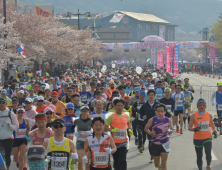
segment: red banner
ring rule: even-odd
[[[170,50],[168,46],[166,46],[166,69],[169,73],[170,69]]]
[[[159,69],[160,68],[159,55],[159,51],[157,51],[157,68]]]

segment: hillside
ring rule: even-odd
[[[222,1],[216,0],[136,0],[138,1],[132,0],[73,0],[59,1],[57,0],[18,0],[18,4],[26,4],[31,6],[40,5],[47,5],[51,4],[54,5],[55,13],[66,13],[67,11],[72,12],[76,12],[79,8],[81,12],[86,12],[99,13],[108,12],[117,10],[134,12],[141,13],[147,13],[155,15],[173,24],[180,25],[176,28],[180,30],[176,34],[182,37],[191,37],[194,39],[201,39],[201,36],[198,36],[198,32],[204,27],[212,25],[215,22],[222,11],[221,9],[222,5]],[[182,32],[183,36],[179,33]]]

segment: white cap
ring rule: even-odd
[[[24,92],[25,91],[21,90],[18,92],[24,94]]]
[[[182,81],[182,78],[178,78],[177,81]]]
[[[115,97],[112,99],[112,103],[113,102],[118,99],[121,99],[119,97]]]
[[[97,84],[101,84],[101,82],[99,81],[97,81]]]
[[[26,98],[25,101],[27,101],[31,103],[34,101],[30,98]]]
[[[42,96],[38,96],[37,99],[37,101],[42,100],[44,100],[44,97]]]
[[[160,79],[155,79],[155,83],[157,83],[159,80]]]
[[[139,79],[139,76],[136,76],[137,79]]]
[[[126,80],[128,78],[124,77],[123,80]]]
[[[150,89],[154,89],[154,85],[150,85],[149,88]]]
[[[171,76],[173,76],[173,73],[168,74]]]
[[[109,77],[107,77],[106,80],[111,80],[111,78]]]
[[[142,82],[144,80],[141,79],[138,81]]]
[[[163,76],[166,76],[166,74],[163,74]]]
[[[164,79],[164,77],[162,77],[159,79]]]

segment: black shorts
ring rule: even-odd
[[[91,166],[93,165],[90,165],[90,170],[112,170],[112,168],[110,164],[107,168],[95,168]]]
[[[14,139],[13,146],[11,147],[19,147],[23,144],[27,145],[27,140],[22,140]]]
[[[183,110],[174,110],[174,115],[177,116],[180,114],[183,114]]]
[[[153,143],[151,145],[152,155],[155,156],[160,156],[162,152],[163,153],[169,153],[167,152],[166,152],[162,145],[157,145]]]

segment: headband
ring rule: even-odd
[[[17,112],[21,111],[25,112],[25,109],[23,108],[19,108],[16,110]]]
[[[35,121],[42,120],[46,120],[46,117],[43,117],[39,118],[35,118]]]
[[[165,89],[164,92],[171,92],[171,89]]]
[[[205,104],[207,103],[203,100],[201,100],[197,102],[197,106],[201,103]]]

